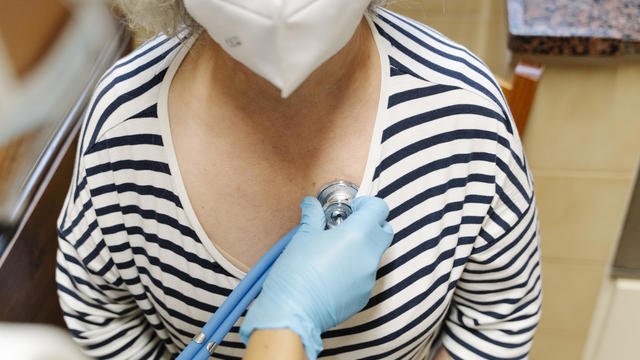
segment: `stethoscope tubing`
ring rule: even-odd
[[[220,344],[226,335],[249,305],[255,298],[261,290],[263,284],[267,276],[268,272],[267,270],[250,289],[226,318],[222,322],[212,335],[209,341],[215,344]],[[207,360],[211,355],[206,346],[202,346],[193,359],[196,360]]]
[[[209,343],[219,344],[247,307],[260,291],[270,268],[283,251],[300,226],[297,226],[280,239],[256,264],[241,281],[203,327],[200,333],[204,335],[204,341],[198,342],[192,339],[185,349],[178,355],[177,360],[206,359],[211,355],[205,345]]]

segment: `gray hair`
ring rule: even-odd
[[[163,33],[169,36],[174,36],[188,29],[194,32],[199,30],[200,26],[188,13],[184,5],[184,0],[110,0],[112,4],[119,8],[126,17],[131,28],[138,34],[144,37],[152,36],[159,33]],[[381,6],[385,4],[388,0],[371,0],[370,7]]]

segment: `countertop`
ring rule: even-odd
[[[507,0],[509,31],[509,48],[516,53],[552,55],[593,56],[604,56],[634,54],[640,54],[640,0]]]

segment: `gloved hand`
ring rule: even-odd
[[[305,197],[301,204],[302,212],[300,228],[270,270],[261,292],[250,308],[240,329],[240,336],[246,345],[253,330],[287,328],[299,335],[309,359],[316,359],[318,354],[322,350],[321,333],[348,319],[365,306],[375,283],[375,276],[382,254],[390,244],[393,236],[393,230],[386,220],[389,210],[384,200],[373,197],[359,197],[350,202],[353,212],[341,225],[325,231],[325,216],[318,200],[312,197]]]

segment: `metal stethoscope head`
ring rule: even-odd
[[[324,211],[326,219],[326,228],[329,229],[337,226],[344,221],[347,217],[351,215],[353,211],[350,205],[350,201],[355,198],[359,188],[355,185],[347,181],[339,180],[330,183],[324,186],[318,193],[317,198],[320,202]]]

